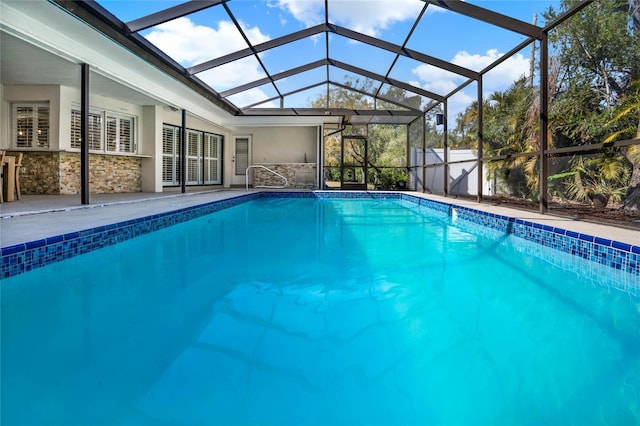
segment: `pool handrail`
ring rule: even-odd
[[[254,185],[254,188],[278,189],[285,189],[288,185],[288,180],[285,176],[270,169],[265,166],[261,165],[249,165],[245,172],[245,180],[246,192],[249,188],[248,175],[250,168],[260,168],[264,169],[273,174],[283,179],[284,181],[284,185],[280,186],[258,185]]]

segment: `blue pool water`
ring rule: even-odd
[[[260,199],[4,280],[1,287],[2,375],[1,425],[219,425],[242,424],[307,425],[541,425],[640,425],[640,297],[599,283],[631,278],[621,272],[576,258],[555,262],[566,255],[496,232],[399,200],[335,200],[306,198],[302,199]]]

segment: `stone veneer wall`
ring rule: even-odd
[[[18,171],[20,174],[21,194],[44,195],[56,195],[60,193],[59,184],[60,181],[59,152],[23,152],[22,168],[25,172]],[[12,155],[17,157],[18,152],[7,152],[7,155]]]
[[[141,173],[142,167],[140,158],[136,157],[99,154],[90,154],[90,172],[89,181],[91,193],[118,193],[141,192]],[[80,194],[80,153],[60,152],[60,194]]]
[[[80,154],[67,152],[42,152],[28,151],[23,153],[22,168],[26,171],[20,174],[21,193],[27,195],[45,195],[80,194]],[[96,154],[90,154],[90,193],[117,193],[142,192],[142,159],[137,157]],[[8,151],[7,155],[17,156],[18,152]]]
[[[316,163],[284,163],[280,164],[260,164],[286,177],[288,181],[288,188],[317,189],[316,176]],[[284,183],[281,178],[268,171],[261,168],[255,168],[253,181],[254,187],[261,186],[280,186]]]

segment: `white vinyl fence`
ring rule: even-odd
[[[440,194],[444,192],[444,149],[439,148],[435,149],[429,148],[425,150],[412,147],[410,153],[410,189],[417,191]],[[474,150],[467,149],[453,150],[449,149],[449,162],[466,161],[463,163],[449,164],[449,195],[477,195],[478,181],[477,156]],[[493,195],[494,185],[488,178],[488,172],[486,166],[483,171],[483,195]],[[423,179],[422,164],[426,155],[424,164],[433,166],[426,168],[425,183]]]

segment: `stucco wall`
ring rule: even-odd
[[[317,127],[311,126],[307,127],[268,127],[250,128],[246,129],[248,133],[252,134],[252,163],[256,164],[265,163],[317,163]]]

